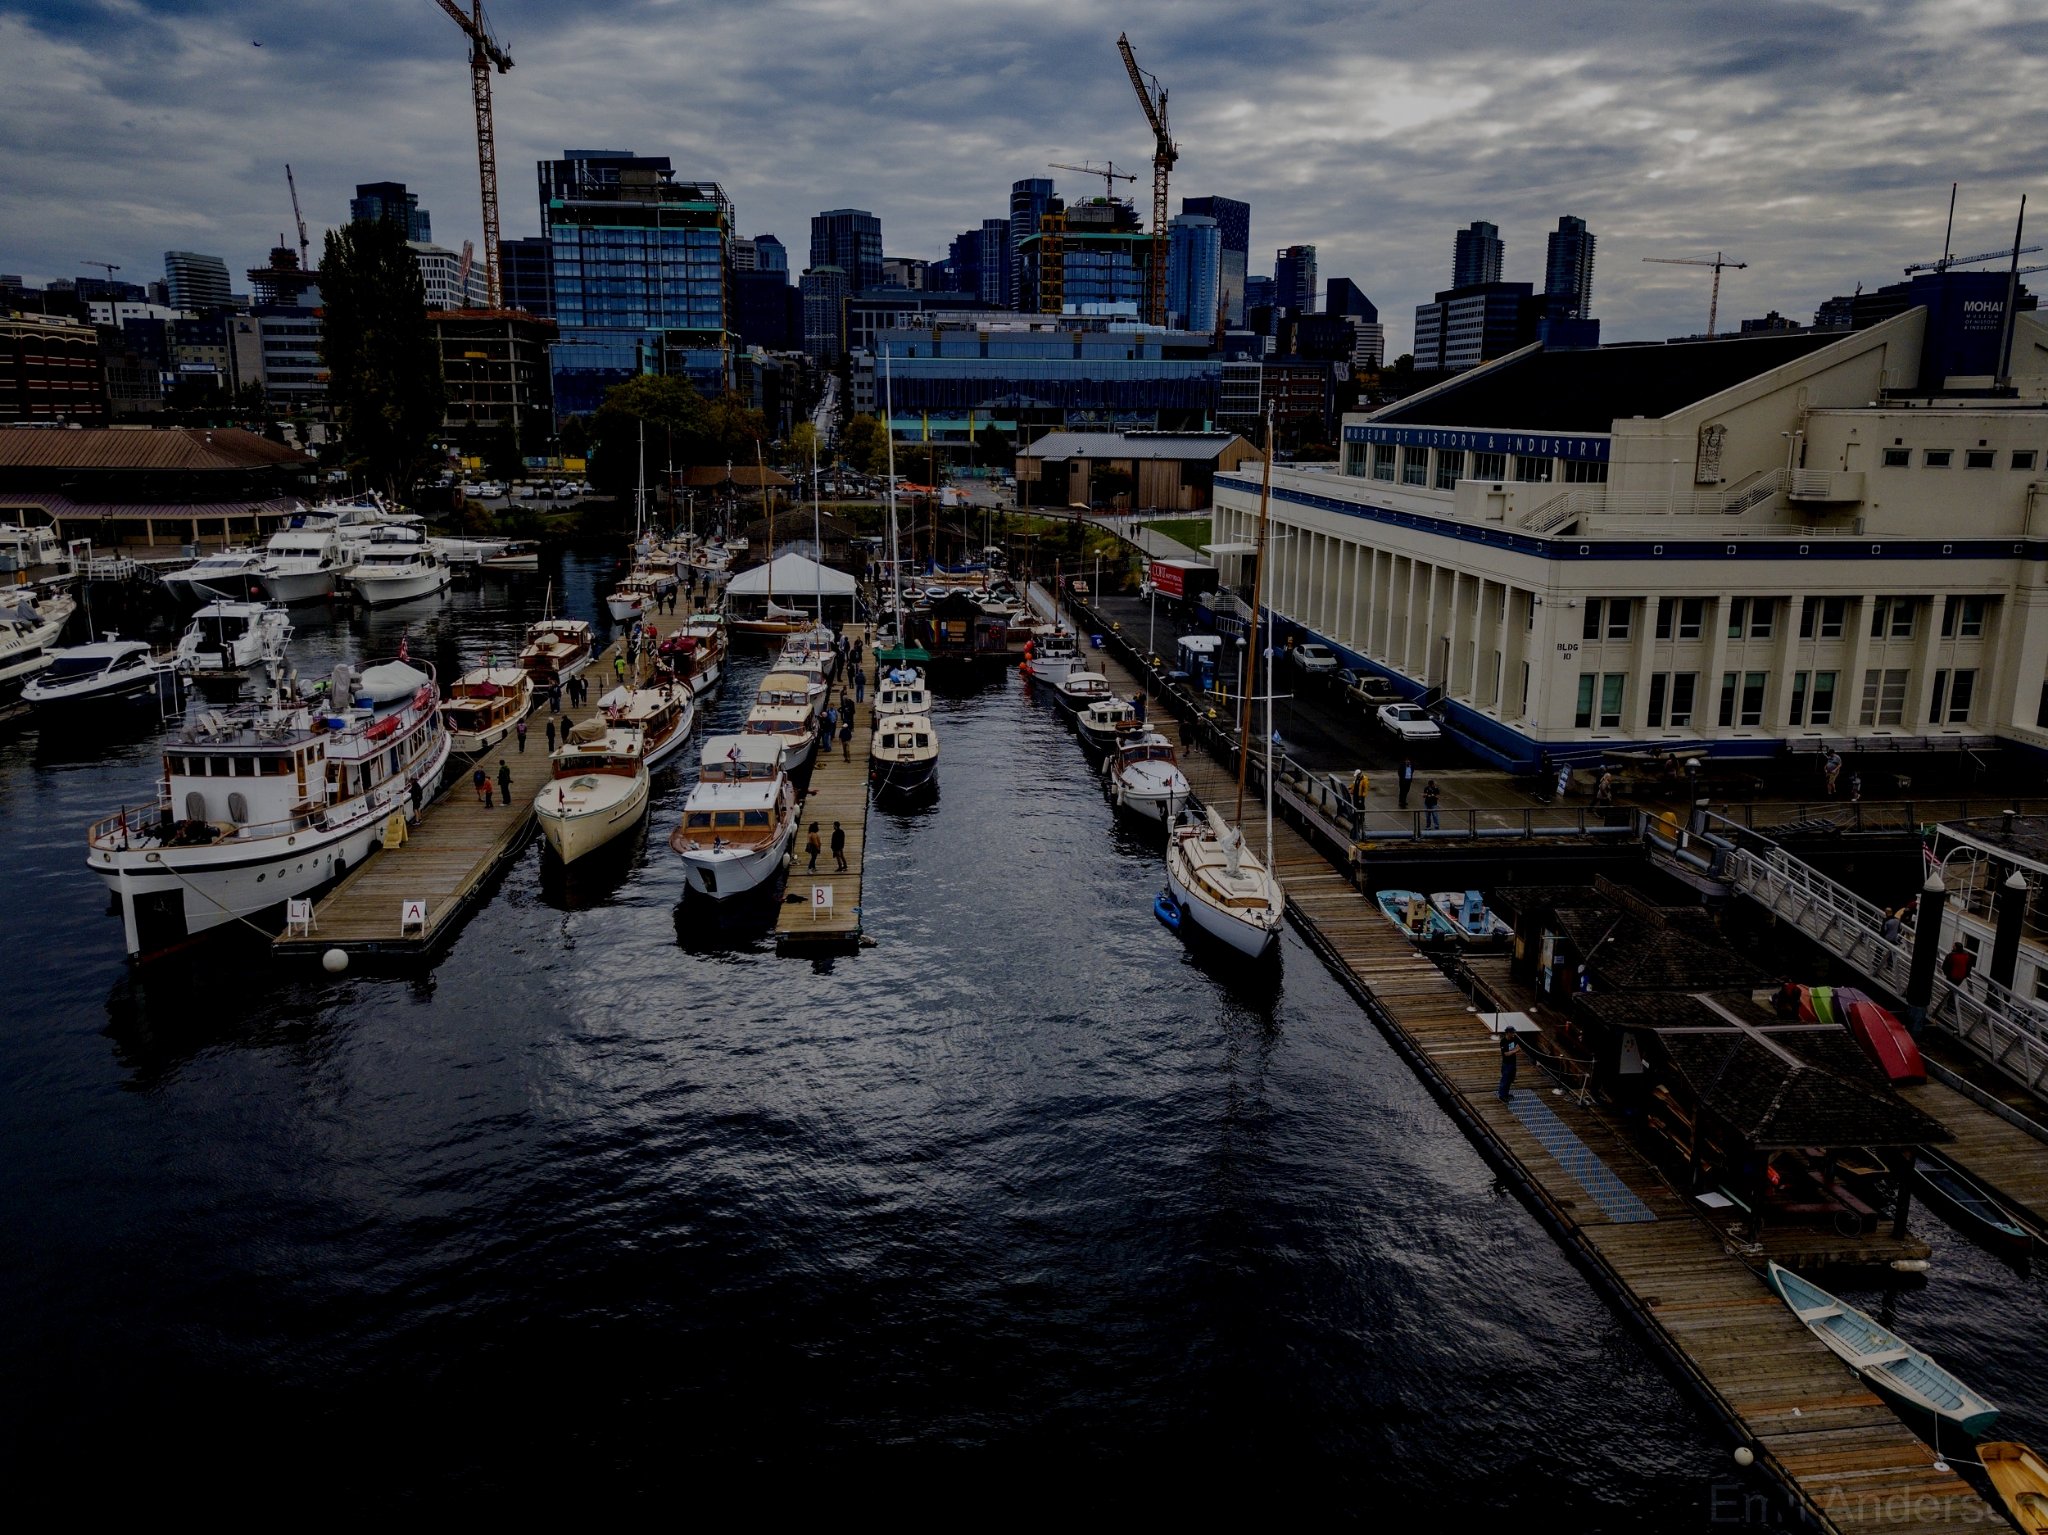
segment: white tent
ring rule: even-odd
[[[814,599],[821,591],[826,597],[851,598],[857,591],[855,577],[795,553],[782,553],[770,563],[747,570],[731,579],[725,588],[728,596],[779,599],[786,603],[793,599]]]

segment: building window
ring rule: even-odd
[[[1768,639],[1773,635],[1776,599],[1766,598],[1750,598],[1749,603],[1749,639]]]
[[[1952,459],[1952,450],[1944,449],[1929,449],[1924,451],[1923,463],[1925,467],[1933,468],[1938,467],[1946,468],[1950,466]]]
[[[1760,671],[1744,672],[1740,705],[1739,721],[1742,726],[1755,726],[1760,724],[1763,716],[1767,679],[1767,673]]]
[[[1965,468],[1970,469],[1991,469],[1995,467],[1995,452],[1991,450],[1967,450],[1965,456]]]
[[[1865,726],[1902,724],[1909,672],[1903,668],[1873,668],[1865,670],[1859,723]]]
[[[1982,636],[1987,599],[1982,596],[1950,596],[1945,598],[1940,632],[1941,638],[1978,638]]]
[[[1920,599],[1905,597],[1879,597],[1872,600],[1870,638],[1910,639],[1913,632],[1914,613]]]
[[[1976,671],[1972,669],[1957,670],[1953,674],[1945,669],[1935,671],[1929,718],[1929,723],[1934,725],[1967,723],[1973,702]]]
[[[2018,470],[2032,470],[2036,467],[2037,457],[2036,450],[2014,450],[2011,455],[2011,468]]]
[[[1630,637],[1632,598],[1587,599],[1581,638],[1588,641],[1609,640],[1626,640]]]
[[[1499,481],[1506,479],[1506,455],[1502,453],[1475,452],[1472,475],[1477,479]]]
[[[1592,674],[1586,673],[1579,676],[1577,686],[1577,700],[1575,712],[1575,728],[1591,728],[1597,678]],[[204,817],[193,817],[198,820]]]
[[[1846,599],[1837,597],[1823,598],[1808,597],[1803,600],[1800,633],[1801,638],[1841,638],[1844,629],[1846,610]]]
[[[1463,450],[1438,451],[1435,472],[1435,487],[1441,490],[1452,490],[1463,474],[1465,455]]]
[[[1738,640],[1742,638],[1748,607],[1748,598],[1732,597],[1727,600],[1727,619],[1726,638]]]
[[[1622,726],[1622,717],[1626,675],[1610,673],[1601,676],[1599,723],[1602,729],[1614,729]]]
[[[1883,449],[1882,463],[1886,467],[1908,467],[1910,463],[1910,450],[1900,447]]]
[[[1518,717],[1526,716],[1532,673],[1531,663],[1524,661],[1521,668],[1521,685]],[[2044,699],[2048,699],[2048,688],[2044,688]]]
[[[1547,458],[1517,455],[1515,459],[1515,480],[1526,483],[1550,483],[1554,476],[1554,460]]]
[[[1418,447],[1403,448],[1401,480],[1403,484],[1418,486],[1427,485],[1429,449]]]
[[[1355,477],[1362,477],[1366,475],[1369,456],[1368,450],[1363,445],[1347,445],[1345,452],[1345,474]]]
[[[1813,674],[1813,684],[1808,721],[1813,726],[1828,725],[1832,723],[1833,705],[1839,673],[1832,671],[1818,671]]]
[[[1718,713],[1718,724],[1725,729],[1733,726],[1737,685],[1737,672],[1723,672]]]
[[[1668,711],[1668,723],[1673,729],[1691,725],[1696,689],[1697,673],[1656,673],[1650,677],[1647,722],[1651,727],[1664,727]]]
[[[1395,479],[1395,467],[1396,449],[1390,445],[1375,445],[1373,449],[1372,479],[1391,482]]]
[[[1563,463],[1562,482],[1570,484],[1605,484],[1608,478],[1608,465],[1604,462],[1570,460]]]

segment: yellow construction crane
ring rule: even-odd
[[[1157,78],[1140,70],[1126,33],[1119,33],[1118,48],[1155,138],[1153,189],[1152,258],[1148,282],[1147,319],[1152,325],[1165,325],[1167,245],[1168,240],[1167,219],[1169,176],[1179,154],[1168,130],[1167,91]]]
[[[1708,339],[1715,339],[1716,332],[1720,275],[1723,268],[1746,269],[1748,263],[1729,259],[1717,251],[1713,258],[1642,258],[1645,263],[1711,267],[1714,273],[1710,299],[1709,323],[1706,334]]]
[[[1118,172],[1111,160],[1104,169],[1085,164],[1076,165],[1049,161],[1049,168],[1067,170],[1090,176],[1101,176],[1105,182],[1105,198],[1113,197],[1113,182],[1118,180],[1135,183],[1136,177],[1130,173]]]
[[[471,67],[482,199],[484,249],[489,307],[496,309],[502,305],[499,222],[493,113],[491,95],[491,69],[506,73],[515,62],[489,31],[481,0],[472,0],[468,14],[453,0],[437,0],[438,6],[460,26],[471,43]]]

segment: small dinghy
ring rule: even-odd
[[[1996,1200],[1952,1162],[1935,1151],[1921,1148],[1913,1170],[1916,1189],[1923,1199],[1972,1240],[1996,1252],[2011,1257],[2026,1257],[2033,1245],[2033,1238]]]
[[[1450,920],[1434,907],[1423,893],[1409,890],[1389,889],[1377,892],[1374,898],[1382,914],[1412,942],[1420,944],[1452,941],[1458,936]]]
[[[2015,1442],[1993,1441],[1979,1445],[1979,1458],[2016,1526],[2027,1535],[2048,1535],[2048,1464],[2027,1446]]]
[[[1430,904],[1452,925],[1459,940],[1466,944],[1505,944],[1513,938],[1513,929],[1487,906],[1480,890],[1430,892]]]
[[[1944,1430],[1954,1448],[1958,1433],[1973,1442],[1989,1430],[1998,1418],[1998,1410],[1923,1353],[1847,1303],[1772,1262],[1767,1265],[1767,1280],[1796,1316],[1939,1452]]]

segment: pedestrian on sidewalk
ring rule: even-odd
[[[1439,812],[1440,792],[1437,782],[1432,778],[1425,783],[1423,791],[1423,801],[1425,816],[1425,829],[1440,829]]]
[[[1517,1031],[1512,1026],[1502,1025],[1500,1033],[1499,1049],[1501,1060],[1501,1073],[1496,1097],[1504,1104],[1509,1101],[1516,1075],[1520,1049]]]
[[[847,872],[848,866],[845,851],[847,838],[842,823],[836,820],[830,843],[838,872]]]
[[[1404,758],[1398,772],[1399,796],[1399,808],[1404,810],[1408,808],[1410,794],[1415,774],[1415,768],[1412,758]]]
[[[814,821],[810,826],[805,845],[808,858],[808,872],[815,873],[818,858],[822,850],[819,823]]]
[[[518,753],[523,754],[529,729],[523,716],[516,724],[515,731]]]

